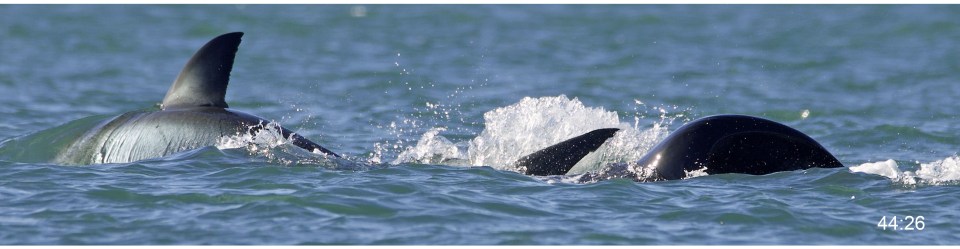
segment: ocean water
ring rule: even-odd
[[[960,6],[754,6],[728,5],[531,6],[231,5],[105,5],[0,5],[0,240],[2,244],[715,244],[960,244],[960,156],[960,44]],[[190,55],[209,39],[231,31],[245,31],[226,98],[231,108],[268,118],[340,154],[344,160],[325,160],[272,137],[229,137],[212,146],[155,159],[119,164],[68,166],[50,162],[66,141],[94,122],[129,111],[156,107]],[[604,169],[607,163],[633,161],[676,128],[696,118],[729,113],[758,116],[788,124],[820,142],[848,167],[785,172],[760,176],[691,174],[684,180],[640,183],[627,179],[580,181],[577,175]],[[548,145],[602,126],[624,129],[566,176],[537,177],[520,174],[505,163]]]

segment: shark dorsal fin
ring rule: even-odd
[[[235,56],[243,34],[242,32],[235,32],[221,35],[211,40],[196,52],[184,67],[167,93],[161,105],[162,109],[185,107],[206,106],[225,108],[229,107],[224,99]]]

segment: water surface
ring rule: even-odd
[[[0,244],[958,244],[959,135],[960,57],[960,8],[953,6],[410,6],[294,5],[138,6],[1,5],[0,16],[0,138]],[[224,143],[163,158],[121,164],[66,166],[49,163],[61,137],[86,124],[129,111],[155,107],[192,53],[213,36],[234,31],[245,31],[226,100],[232,108],[271,119],[349,158],[339,162],[322,161],[287,144]],[[807,170],[766,175],[709,175],[674,181],[639,183],[626,179],[579,183],[574,177],[530,177],[512,171],[502,163],[537,148],[598,127],[618,126],[625,130],[577,172],[588,172],[612,161],[629,161],[681,125],[696,118],[727,113],[754,115],[781,122],[808,134],[834,153],[848,168]],[[877,222],[897,216],[905,229],[905,216],[924,217],[923,230],[883,230]],[[477,141],[498,142],[512,147],[480,149]]]

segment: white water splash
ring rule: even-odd
[[[499,169],[512,170],[512,164],[521,157],[532,153],[549,146],[596,129],[616,127],[621,129],[619,119],[615,112],[609,112],[601,108],[594,108],[586,107],[577,99],[570,100],[565,95],[554,97],[547,97],[535,98],[526,97],[516,104],[505,107],[495,109],[484,114],[485,129],[481,134],[470,142],[469,153],[470,163],[475,166],[492,166]]]
[[[866,163],[848,168],[852,172],[859,172],[880,175],[891,179],[892,181],[907,185],[926,184],[935,185],[948,184],[960,182],[960,157],[954,156],[928,163],[921,163],[919,169],[915,171],[902,171],[894,160],[890,159],[879,162]]]
[[[583,174],[589,172],[596,172],[606,167],[611,163],[622,162],[634,162],[638,160],[657,143],[665,138],[669,133],[662,119],[660,123],[656,123],[651,127],[642,131],[628,125],[622,123],[616,127],[622,129],[617,133],[602,146],[582,159],[566,174],[573,175]]]
[[[220,137],[215,146],[220,150],[231,149],[243,149],[247,151],[249,155],[255,155],[262,156],[272,162],[282,163],[286,165],[297,164],[306,164],[327,165],[327,156],[316,150],[309,153],[305,153],[293,144],[293,140],[282,135],[282,129],[279,123],[273,122],[269,122],[250,126],[246,131],[237,133],[233,135]],[[287,149],[296,147],[298,149]]]
[[[221,136],[215,146],[221,150],[227,149],[246,148],[255,151],[262,149],[268,149],[283,145],[292,143],[292,141],[282,136],[282,128],[278,123],[272,122],[250,126],[245,132],[237,132],[236,134],[229,136]],[[258,130],[254,132],[249,132],[252,130]]]
[[[461,159],[466,157],[466,153],[453,143],[438,134],[447,129],[439,128],[433,128],[428,131],[420,138],[415,146],[411,147],[404,151],[392,162],[393,164],[408,163],[437,164],[447,164],[451,160]]]
[[[867,163],[862,164],[857,166],[853,166],[848,169],[852,172],[860,172],[879,175],[894,179],[898,178],[902,173],[899,169],[897,163],[891,159],[887,159],[889,160],[879,162]]]
[[[701,169],[690,171],[684,171],[685,175],[682,179],[686,179],[704,176],[708,175],[708,173],[706,172],[708,168],[704,167],[700,168]]]
[[[619,132],[596,151],[587,155],[569,171],[567,175],[577,175],[604,170],[612,163],[632,162],[638,160],[654,145],[668,134],[665,124],[673,120],[662,116],[660,122],[642,131],[626,123],[621,123],[617,113],[599,108],[586,107],[576,98],[570,99],[563,95],[555,97],[525,98],[515,104],[489,111],[484,114],[485,128],[480,135],[469,141],[458,144],[451,142],[439,134],[444,129],[434,128],[423,134],[415,146],[407,147],[393,163],[442,163],[449,165],[489,166],[502,170],[519,171],[512,165],[519,158],[570,138],[601,128],[620,128]]]

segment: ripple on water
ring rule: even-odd
[[[365,6],[365,15],[351,15],[352,6],[226,5],[192,6],[56,6],[0,5],[0,52],[0,116],[0,244],[957,244],[960,201],[956,198],[958,141],[956,65],[960,32],[956,8],[937,6],[531,6]],[[612,141],[620,146],[577,170],[589,173],[610,160],[629,161],[678,126],[691,119],[721,113],[753,114],[783,122],[812,136],[852,168],[879,161],[891,174],[881,175],[879,170],[816,169],[759,176],[728,174],[652,183],[638,183],[624,179],[582,184],[500,170],[522,153],[603,124],[631,130]],[[66,143],[105,117],[157,104],[187,57],[203,42],[232,26],[247,32],[232,75],[228,99],[233,107],[276,120],[349,158],[341,161],[322,159],[288,145],[248,147],[245,139],[235,149],[208,147],[135,163],[69,167],[48,163]],[[881,216],[926,216],[927,229],[915,232],[883,231],[875,226]],[[488,168],[420,164],[440,158],[461,166],[491,159]],[[479,140],[504,146],[469,151],[470,143]],[[434,141],[421,140],[433,130]],[[500,151],[494,156],[477,151]]]

